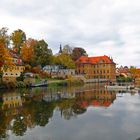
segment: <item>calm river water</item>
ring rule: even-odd
[[[25,90],[25,89],[13,91],[0,91],[0,139],[11,140],[135,140],[140,137],[140,94],[136,91],[107,91],[103,85],[95,84],[89,84],[79,87],[70,87],[48,88],[37,88]]]

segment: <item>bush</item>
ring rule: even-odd
[[[85,83],[80,79],[69,78],[67,81],[69,86],[76,85],[81,85]]]
[[[21,73],[19,78],[18,76],[16,79],[18,81],[24,81],[25,78],[23,73]]]
[[[127,77],[119,76],[117,78],[117,82],[132,82],[132,78],[131,77]]]
[[[41,68],[39,67],[33,67],[31,70],[32,73],[37,73],[38,75],[41,71]]]
[[[25,72],[30,72],[31,71],[31,67],[28,63],[26,66],[25,64]]]
[[[16,88],[25,88],[26,86],[26,84],[22,81],[18,81],[16,84]]]
[[[34,75],[35,80],[36,79],[40,79],[39,75]]]

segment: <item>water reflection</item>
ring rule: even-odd
[[[29,129],[33,130],[36,126],[40,126],[42,127],[47,126],[47,125],[54,114],[54,110],[57,108],[59,111],[63,119],[70,120],[71,118],[75,118],[79,115],[86,113],[87,109],[89,106],[96,107],[103,107],[107,108],[110,107],[116,98],[116,91],[108,91],[101,85],[92,85],[88,84],[90,85],[86,85],[83,87],[72,87],[66,88],[68,87],[61,88],[63,87],[57,88],[38,88],[30,90],[26,90],[22,89],[21,91],[9,91],[1,93],[0,102],[0,134],[0,138],[6,138],[10,137],[10,134],[17,136],[21,136],[25,135],[27,130]]]

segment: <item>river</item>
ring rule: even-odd
[[[9,140],[135,140],[140,137],[140,94],[136,91],[109,91],[104,89],[104,85],[100,84],[87,84],[83,86],[69,87],[38,88],[30,89],[10,90],[0,90],[0,139]]]

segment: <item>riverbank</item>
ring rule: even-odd
[[[26,88],[41,87],[45,87],[43,86],[48,87],[46,86],[50,87],[65,86],[81,85],[85,84],[84,83],[84,82],[80,80],[68,79],[63,80],[57,79],[34,79],[34,83],[33,80],[27,81],[20,81],[5,83],[1,83],[0,85],[0,89],[4,89],[19,88]]]

